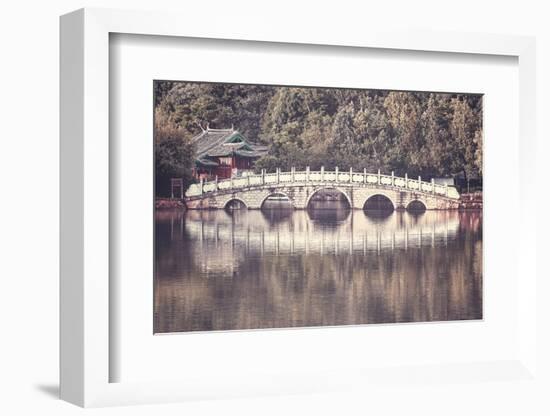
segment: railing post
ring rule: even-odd
[[[335,182],[338,183],[338,168],[336,165],[335,170]]]
[[[266,170],[264,169],[262,169],[261,172],[262,184],[265,184],[265,174]]]
[[[408,179],[408,175],[409,174],[405,173],[405,188],[407,189],[409,188]]]
[[[393,188],[394,184],[394,171],[392,171],[391,174],[391,185]]]
[[[324,166],[322,166],[321,169],[321,182],[324,182]]]
[[[247,174],[247,186],[250,187],[250,174]]]
[[[432,193],[435,194],[435,179],[433,178],[431,179],[432,189]]]
[[[230,180],[230,187],[232,190],[233,186],[233,175],[231,175]]]
[[[276,182],[279,183],[280,181],[280,169],[281,168],[277,167],[276,172]]]
[[[378,176],[377,181],[378,179],[378,185],[382,184],[381,183],[381,178],[380,169],[378,169]]]
[[[353,183],[353,169],[354,168],[350,167],[350,174],[349,172],[350,178],[350,183]]]
[[[308,165],[306,168],[306,182],[309,182],[309,176],[310,168]]]
[[[445,183],[445,196],[448,196],[448,185],[449,184]]]
[[[295,177],[295,169],[294,165],[291,169],[291,183],[294,183]]]
[[[215,191],[218,191],[218,177],[216,174],[215,179]]]
[[[200,180],[200,195],[204,194],[203,193],[204,180],[202,177]]]
[[[367,183],[367,173],[366,168],[364,168],[363,173],[364,177],[363,179],[364,183]]]
[[[421,177],[419,174],[418,179],[418,190],[420,191],[422,190],[421,185]]]

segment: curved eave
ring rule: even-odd
[[[257,158],[263,156],[265,153],[256,152],[252,151],[241,151],[237,150],[236,152],[235,150],[235,154],[241,157],[250,158]]]
[[[217,162],[203,159],[204,160],[196,160],[195,162],[196,166],[205,167],[218,167],[219,165]]]

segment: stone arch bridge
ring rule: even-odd
[[[420,177],[414,179],[406,177],[376,173],[358,172],[351,169],[347,171],[328,171],[323,168],[319,171],[312,171],[308,168],[302,172],[292,169],[288,172],[278,170],[274,173],[251,174],[247,176],[204,182],[190,186],[185,195],[186,206],[190,209],[224,209],[233,201],[240,201],[249,209],[260,209],[265,201],[271,196],[282,196],[287,198],[295,209],[306,209],[313,195],[322,190],[337,190],[345,196],[351,208],[363,209],[370,198],[380,195],[388,199],[396,210],[409,208],[412,202],[421,203],[425,209],[458,209],[460,193],[452,186],[435,184],[433,180],[430,182],[422,181]]]

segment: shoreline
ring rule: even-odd
[[[460,199],[460,204],[458,210],[483,210],[483,192],[473,192],[469,193],[461,194]]]
[[[181,199],[176,199],[160,197],[155,197],[155,210],[165,210],[179,209],[186,210],[185,202]]]

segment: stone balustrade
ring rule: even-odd
[[[282,185],[286,186],[321,185],[326,186],[330,185],[352,187],[369,187],[393,189],[425,194],[457,200],[461,197],[454,186],[435,184],[434,180],[430,182],[422,181],[421,177],[415,178],[409,178],[407,174],[403,177],[398,176],[381,174],[379,170],[377,173],[359,172],[351,170],[340,171],[337,167],[332,172],[323,168],[318,171],[313,171],[308,168],[300,172],[293,168],[289,171],[283,172],[279,169],[274,173],[267,173],[263,169],[261,173],[221,180],[205,181],[190,186],[185,194],[186,198],[201,197],[214,193],[252,188]]]

